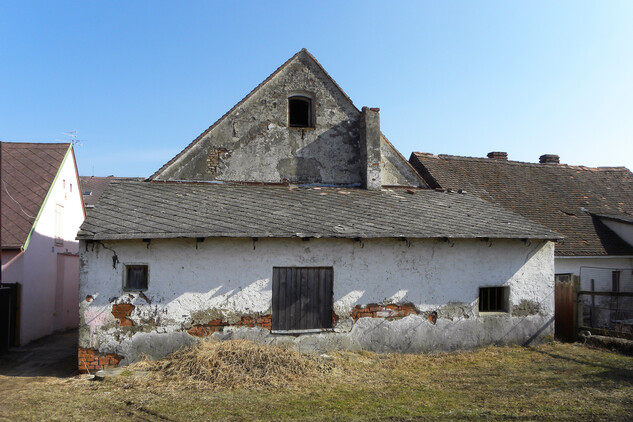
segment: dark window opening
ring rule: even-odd
[[[483,287],[479,289],[479,312],[508,312],[509,287]]]
[[[620,290],[620,271],[612,271],[612,291],[615,292],[619,292]]]
[[[305,97],[298,96],[296,97],[292,97],[288,99],[288,111],[289,127],[312,127],[312,99]]]
[[[302,330],[315,331],[332,329],[333,299],[333,267],[273,267],[272,304],[272,331],[293,331]]]
[[[125,265],[125,282],[124,286],[125,290],[147,290],[148,286],[148,265]]]
[[[555,282],[568,282],[572,281],[572,273],[565,273],[561,274],[555,274]]]

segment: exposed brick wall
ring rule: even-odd
[[[194,326],[187,331],[187,333],[193,336],[199,337],[203,337],[208,336],[215,332],[222,331],[223,327],[229,324],[220,319],[210,320],[207,324],[199,324]]]
[[[221,331],[225,326],[248,327],[259,327],[271,330],[272,328],[272,315],[264,315],[259,317],[243,316],[239,322],[233,324],[217,319],[210,321],[206,324],[198,324],[187,330],[187,333],[193,336],[200,337],[210,336],[212,333]]]
[[[398,305],[392,304],[386,305],[370,304],[364,307],[357,305],[350,313],[350,317],[355,321],[362,317],[381,318],[401,318],[411,314],[420,314],[412,303],[405,303],[407,304]]]
[[[229,326],[240,327],[259,327],[272,330],[272,315],[264,315],[259,317],[243,316],[239,322],[232,324],[217,318],[205,324],[197,324],[187,330],[187,333],[196,337],[205,337],[220,331],[225,327]],[[382,318],[401,318],[411,314],[419,314],[414,305],[410,303],[400,305],[383,305],[371,304],[364,307],[356,306],[350,314],[351,318],[355,321],[359,318],[363,317]],[[334,326],[338,322],[339,318],[335,312],[332,312],[332,321]]]
[[[93,373],[99,370],[110,367],[116,367],[123,358],[123,357],[112,353],[103,355],[99,354],[97,350],[79,347],[78,350],[78,368],[80,373],[86,373],[90,372]]]
[[[112,307],[112,315],[119,320],[119,326],[132,326],[134,325],[133,321],[129,319],[130,315],[135,308],[135,306],[131,304],[122,303],[124,304],[114,304]]]
[[[258,327],[264,328],[270,330],[272,329],[272,315],[264,315],[259,317],[255,318],[247,316],[248,317],[242,317],[241,321],[235,324],[235,326]]]

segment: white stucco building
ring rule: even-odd
[[[85,216],[74,154],[71,144],[14,143],[2,142],[2,283],[10,285],[4,287],[7,294],[10,287],[18,289],[17,302],[4,296],[3,309],[11,313],[10,317],[2,320],[1,328],[4,345],[22,345],[55,331],[78,327],[78,243],[76,233]]]
[[[552,337],[555,233],[518,215],[463,192],[439,192],[430,188],[380,132],[379,109],[358,109],[308,52],[301,50],[147,181],[112,181],[80,229],[80,370],[135,361],[144,352],[156,358],[198,338],[248,338],[267,343],[288,343],[302,350],[366,349],[380,351],[454,350],[488,344],[527,343]]]

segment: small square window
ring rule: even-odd
[[[481,287],[479,290],[479,312],[509,312],[509,287]]]
[[[135,264],[133,265],[125,265],[125,272],[124,289],[134,291],[147,290],[148,286],[148,265],[143,265]]]

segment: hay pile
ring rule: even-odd
[[[265,386],[278,387],[310,380],[332,369],[332,363],[322,362],[318,358],[303,354],[291,349],[274,346],[262,345],[246,340],[229,340],[227,341],[203,341],[192,347],[183,348],[158,361],[152,362],[147,361],[137,364],[138,368],[148,370],[154,374],[169,381],[192,386],[198,388],[223,389]]]

